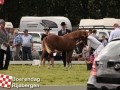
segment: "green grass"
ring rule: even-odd
[[[86,66],[87,65],[73,65],[72,68],[67,71],[64,70],[63,65],[55,65],[54,68],[52,68],[48,69],[46,65],[45,67],[41,66],[39,69],[38,66],[24,65],[10,65],[9,68],[9,70],[4,70],[6,71],[2,70],[0,72],[2,74],[4,74],[13,76],[17,78],[32,78],[32,77],[36,78],[40,78],[42,80],[39,82],[14,82],[17,83],[28,83],[44,85],[75,85],[86,84],[87,80],[89,76],[89,71],[87,71]]]

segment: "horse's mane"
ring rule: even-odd
[[[88,36],[88,32],[85,30],[78,30],[74,31],[70,33],[64,35],[64,37],[69,37],[67,38],[74,39],[79,38],[83,36],[84,37]]]

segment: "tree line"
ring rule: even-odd
[[[22,16],[64,16],[69,18],[73,26],[78,24],[80,21],[80,19],[88,18],[101,19],[106,17],[115,18],[120,18],[120,0],[5,0],[5,1],[4,5],[0,6],[0,18],[2,18],[13,23],[14,27],[19,27],[20,20]]]

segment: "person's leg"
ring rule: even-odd
[[[39,66],[42,65],[43,57],[43,50],[40,58],[40,62]]]
[[[17,60],[21,60],[20,56],[19,55],[21,46],[20,48],[20,46],[16,46],[15,57],[14,55],[16,61]]]
[[[32,54],[31,47],[27,47],[27,53],[30,60],[33,60]]]
[[[23,59],[23,60],[27,60],[27,56],[26,49],[27,51],[26,47],[22,47]]]
[[[48,57],[48,53],[45,51],[42,52],[41,61],[41,65],[42,63],[44,67],[45,66],[45,62],[47,57]]]
[[[6,53],[5,51],[6,55],[6,59],[5,62],[4,69],[7,70],[9,65],[10,59],[10,47],[8,47]]]
[[[4,52],[1,48],[0,50],[0,70],[4,69],[3,68],[3,64],[4,56]]]

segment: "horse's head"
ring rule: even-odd
[[[68,34],[64,35],[64,36],[69,38],[72,39],[77,40],[78,39],[82,39],[80,40],[84,41],[85,44],[87,44],[87,42],[88,32],[85,30],[77,30],[75,31],[74,31]]]
[[[83,32],[83,36],[82,34],[81,39],[86,46],[87,44],[87,42],[88,32],[84,30]]]

